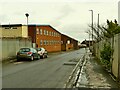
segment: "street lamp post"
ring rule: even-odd
[[[29,14],[27,12],[25,15],[27,18],[27,33],[28,31],[28,18]],[[28,37],[28,34],[27,35]]]
[[[25,14],[27,18],[27,32],[28,32],[28,18],[29,14],[27,13]],[[28,33],[27,33],[27,37],[28,37]]]
[[[91,11],[91,17],[92,21],[91,25],[92,29],[92,47],[93,45],[93,10],[88,10]],[[92,50],[93,52],[93,49]]]
[[[27,18],[27,33],[28,31],[28,18],[29,14],[27,13],[25,14]]]
[[[27,27],[28,25],[28,18],[29,14],[27,13],[25,14],[27,18]]]

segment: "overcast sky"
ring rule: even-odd
[[[120,0],[1,0],[0,3],[0,11],[3,13],[0,13],[0,23],[3,24],[26,24],[26,20],[25,13],[29,13],[29,24],[45,24],[50,25],[57,30],[62,33],[67,35],[80,41],[83,41],[84,39],[88,39],[88,34],[85,32],[89,29],[88,24],[92,23],[91,22],[91,13],[92,12],[88,11],[92,9],[94,13],[94,23],[97,23],[97,18],[98,12],[100,15],[100,24],[105,24],[107,19],[111,20],[118,19],[118,1]]]

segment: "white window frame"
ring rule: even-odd
[[[36,34],[39,34],[39,29],[37,27],[36,32]]]
[[[40,35],[42,35],[42,29],[39,29]]]
[[[43,40],[40,40],[40,45],[43,45]]]
[[[46,35],[46,30],[44,30],[44,35]]]

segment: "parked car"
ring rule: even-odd
[[[86,44],[82,44],[81,43],[80,48],[86,48],[88,46]]]
[[[39,56],[40,54],[40,58],[47,58],[48,57],[48,53],[47,50],[41,47],[42,48],[36,48],[36,51],[37,49]]]
[[[32,61],[35,59],[40,59],[40,57],[36,49],[32,48],[21,48],[17,53],[17,61],[19,61],[21,59],[28,59]]]

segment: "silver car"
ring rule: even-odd
[[[40,54],[40,58],[47,58],[48,57],[48,53],[47,50],[41,47],[42,48],[37,48],[36,51],[37,49],[39,56]]]
[[[17,61],[20,61],[22,59],[28,59],[32,61],[35,59],[40,59],[40,57],[36,49],[32,48],[21,48],[17,53]]]

